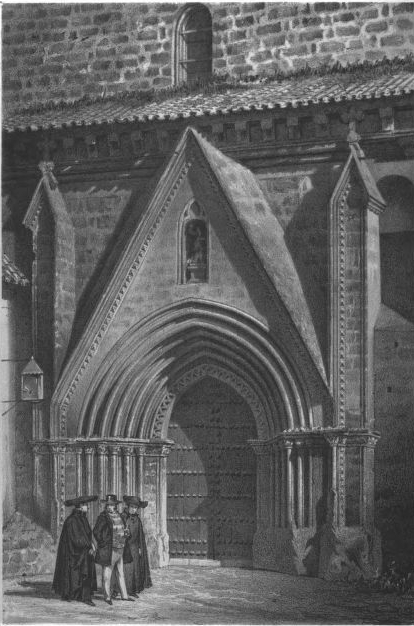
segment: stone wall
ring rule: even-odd
[[[20,401],[20,376],[23,368],[31,357],[31,326],[30,287],[14,286],[3,283],[0,317],[1,329],[0,397],[1,401],[2,425],[2,500],[4,525],[12,517],[16,509],[28,514],[32,512],[32,476],[33,472],[31,451],[29,443],[32,437],[32,417],[31,404]],[[10,206],[6,200],[3,204],[3,218],[6,222],[2,236],[3,250],[30,279],[30,258],[27,254],[27,243],[24,236],[19,237],[23,228],[17,226],[17,234],[10,230],[13,219],[8,220]]]
[[[144,90],[171,86],[173,59],[172,40],[175,23],[183,5],[166,3],[162,4],[66,4],[18,4],[6,6],[3,11],[3,92],[6,105],[23,105],[50,100],[76,99],[86,95],[107,95],[127,90]],[[297,70],[307,63],[312,66],[339,61],[344,64],[361,60],[375,61],[386,56],[391,58],[414,50],[413,23],[414,3],[330,3],[227,3],[209,5],[213,21],[213,71],[238,78],[242,75]]]
[[[17,511],[3,530],[3,575],[5,578],[19,576],[20,577],[47,573],[52,574],[55,566],[56,552],[56,546],[50,534]]]
[[[30,307],[25,296],[26,287],[10,287],[3,285],[1,306],[2,352],[2,359],[0,372],[1,380],[2,445],[2,497],[3,523],[7,522],[12,516],[17,508],[27,514],[31,513],[32,497],[32,460],[29,442],[32,436],[32,424],[31,405],[20,401],[20,375],[22,369],[30,357]]]
[[[397,561],[398,565],[412,570],[414,563],[414,545],[412,529],[412,521],[414,513],[414,470],[412,460],[412,452],[414,444],[414,427],[412,417],[414,413],[414,325],[383,305],[375,334],[375,428],[382,434],[376,449],[375,459],[376,522],[383,537],[384,564],[389,564],[391,560]]]

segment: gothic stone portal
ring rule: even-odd
[[[192,386],[181,396],[174,409],[169,426],[168,438],[175,442],[168,459],[167,472],[167,524],[171,558],[214,559],[229,563],[251,565],[253,536],[256,528],[256,461],[254,452],[247,440],[256,438],[256,430],[253,416],[246,402],[227,385],[213,378],[206,378]]]

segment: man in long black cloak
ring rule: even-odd
[[[91,606],[96,606],[92,600],[93,591],[97,589],[94,557],[95,549],[92,539],[92,531],[87,518],[87,503],[96,500],[98,496],[82,496],[65,502],[65,506],[74,506],[73,510],[64,522],[60,538],[57,554],[56,564],[52,588],[56,593],[61,595],[62,599],[69,601],[73,600],[83,602]]]
[[[127,540],[132,556],[133,560],[131,564],[125,566],[125,576],[128,594],[136,596],[145,589],[152,586],[147,549],[143,526],[138,511],[148,505],[148,502],[142,501],[139,497],[129,496],[124,496],[124,500],[129,508],[121,514],[129,531],[129,535]]]

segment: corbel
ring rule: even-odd
[[[137,154],[141,153],[143,149],[143,140],[142,133],[140,130],[136,130],[131,133],[131,140],[133,148],[133,153]]]
[[[166,129],[158,129],[157,133],[158,139],[158,143],[162,152],[167,151],[169,148],[169,135]]]
[[[109,134],[108,139],[108,144],[109,148],[110,156],[118,156],[121,154],[120,141],[119,135],[114,131],[113,131]]]
[[[364,117],[364,113],[362,109],[352,106],[351,106],[349,110],[341,113],[341,119],[344,123],[348,124],[349,132],[351,133],[357,131],[357,126],[358,122],[362,121]]]
[[[219,144],[223,142],[224,140],[224,128],[223,123],[213,123],[212,126],[212,134],[214,143]]]
[[[319,112],[313,115],[314,122],[316,129],[316,134],[320,136],[327,136],[329,133],[329,124],[328,115],[324,112]]]
[[[288,139],[293,140],[299,139],[299,120],[298,116],[290,115],[289,114],[286,121],[287,125]]]
[[[388,106],[389,107],[383,107],[379,109],[379,112],[381,120],[382,130],[385,131],[394,131],[394,111],[392,107]]]
[[[262,131],[264,140],[270,140],[274,139],[274,125],[272,117],[262,118],[261,123]]]
[[[63,138],[63,146],[64,154],[67,159],[71,159],[76,157],[75,150],[75,142],[74,137],[70,136],[71,137],[68,136]]]
[[[248,134],[247,131],[246,121],[242,120],[244,121],[236,121],[235,124],[235,129],[237,141],[239,143],[244,143],[247,139]]]
[[[98,156],[98,152],[96,136],[90,133],[86,135],[85,140],[86,145],[87,149],[87,153],[89,158],[97,158]]]

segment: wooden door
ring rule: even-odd
[[[167,480],[167,522],[171,557],[247,561],[252,559],[252,541],[256,526],[256,505],[255,501],[256,473],[255,454],[246,441],[256,437],[254,420],[248,405],[229,386],[214,379],[206,378],[192,386],[178,401],[171,418],[168,435],[175,443],[168,459]]]

